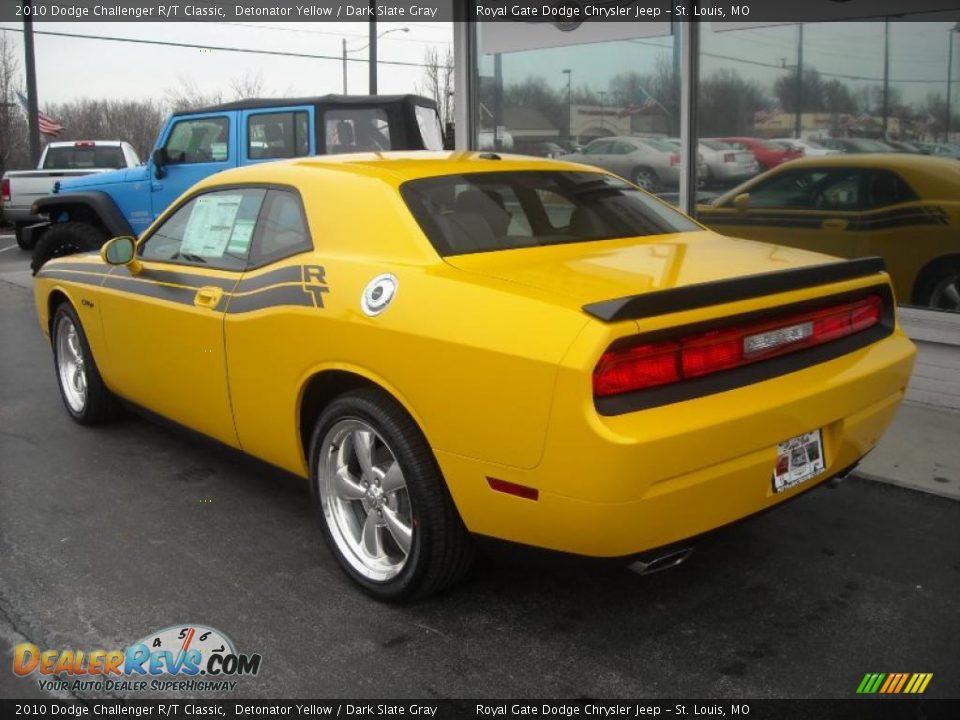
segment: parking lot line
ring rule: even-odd
[[[0,249],[0,252],[4,252],[12,249],[18,247],[15,243],[14,245],[13,245]]]

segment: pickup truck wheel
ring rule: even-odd
[[[89,425],[101,423],[115,417],[118,407],[115,398],[103,382],[95,363],[77,313],[68,302],[63,302],[56,309],[52,324],[52,343],[55,367],[62,399],[71,418],[80,424]]]
[[[27,242],[24,235],[25,224],[15,224],[15,236],[17,244],[22,250],[29,250],[33,248],[36,243],[35,241]]]
[[[379,389],[368,388],[347,393],[332,401],[317,420],[310,447],[311,487],[318,504],[324,538],[346,574],[369,594],[380,600],[401,601],[419,599],[435,593],[460,580],[472,561],[473,549],[470,538],[454,505],[431,450],[416,423],[394,399]]]
[[[68,222],[52,225],[36,244],[31,263],[31,267],[34,276],[43,265],[50,259],[93,250],[98,250],[108,238],[102,230],[86,222]]]

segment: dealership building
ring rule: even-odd
[[[700,141],[713,138],[799,138],[816,142],[831,138],[878,138],[921,143],[960,143],[960,101],[957,84],[960,61],[960,13],[943,0],[917,0],[904,15],[902,2],[882,0],[865,3],[812,0],[804,3],[804,13],[818,22],[734,19],[675,22],[663,17],[635,22],[455,22],[456,114],[456,147],[544,155],[577,150],[597,137],[640,137],[669,139],[678,146],[679,187],[671,188],[680,206],[695,215],[697,199],[697,151]],[[901,321],[922,348],[909,393],[917,401],[960,409],[960,314],[904,307]],[[960,259],[959,236],[954,250]]]

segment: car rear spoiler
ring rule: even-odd
[[[885,263],[881,257],[864,258],[749,275],[722,280],[695,284],[583,305],[583,310],[593,317],[605,322],[644,318],[770,295],[787,291],[817,286],[877,274],[885,271]]]

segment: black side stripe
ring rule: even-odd
[[[111,277],[136,279],[142,281],[148,281],[178,285],[196,289],[209,286],[217,287],[226,292],[232,292],[238,282],[236,278],[222,278],[211,276],[189,274],[175,271],[160,270],[151,268],[145,268],[136,276],[132,275],[126,266],[118,266]]]
[[[286,283],[298,283],[302,281],[302,266],[289,266],[270,271],[259,275],[242,279],[234,290],[235,294],[252,292],[266,288],[275,285]]]
[[[112,268],[111,266],[94,263],[85,263],[61,261],[52,261],[42,267],[41,272],[56,270],[64,270],[79,271],[96,274],[109,274]]]
[[[699,283],[589,304],[582,307],[586,313],[603,321],[610,322],[628,319],[638,319],[759,297],[862,277],[867,277],[886,270],[883,258],[873,257],[755,274],[716,281]]]
[[[102,287],[134,295],[153,298],[188,306],[194,306],[197,290],[202,287],[212,286],[224,289],[224,295],[216,309],[225,302],[225,313],[236,314],[284,306],[324,308],[323,294],[328,292],[323,267],[314,265],[285,267],[251,278],[249,282],[239,283],[235,280],[166,271],[147,270],[136,276],[131,275],[128,269],[122,266],[114,268],[74,263],[80,270],[66,269],[63,264],[42,268],[36,276],[63,279],[79,285]],[[99,269],[99,272],[85,273],[86,268]],[[170,284],[160,281],[161,277]]]
[[[41,278],[49,278],[66,280],[76,284],[97,287],[101,286],[105,277],[104,275],[95,273],[86,273],[82,271],[67,270],[56,267],[46,270],[42,270],[38,272],[36,277]]]
[[[949,216],[941,207],[915,207],[893,210],[849,219],[845,231],[872,231],[899,227],[916,226],[949,225]],[[823,221],[838,217],[833,213],[818,211],[814,214],[799,215],[773,211],[767,211],[741,215],[705,215],[704,222],[708,225],[724,225],[815,228],[819,228]]]
[[[300,284],[290,284],[270,287],[259,291],[243,295],[232,295],[226,308],[226,314],[240,314],[280,306],[288,306],[317,307],[316,296]]]
[[[110,276],[103,282],[103,287],[138,295],[192,306],[197,293],[197,289],[140,281],[130,277]]]

